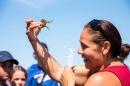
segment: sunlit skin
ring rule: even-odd
[[[78,52],[80,54],[81,54],[82,57],[86,67],[87,68],[91,69],[95,69],[96,67],[96,69],[101,66],[104,62],[105,61],[104,56],[106,55],[103,55],[103,52],[101,47],[92,41],[92,34],[91,36],[88,29],[84,29],[81,34],[80,41],[81,47]]]
[[[88,79],[84,85],[85,86],[121,86],[120,80],[113,74],[109,72],[97,72],[103,70],[106,66],[115,65],[120,65],[118,64],[122,65],[121,64],[120,62],[114,62],[109,51],[110,49],[110,43],[107,41],[104,42],[102,46],[99,45],[94,42],[93,41],[93,37],[95,36],[90,33],[88,28],[85,28],[82,32],[80,38],[81,48],[79,48],[78,53],[81,54],[82,57],[84,61],[85,65],[85,67],[91,70],[91,74],[93,74],[89,76]],[[69,69],[66,69],[62,74],[61,78],[62,80],[62,85],[65,86],[74,86],[72,80],[74,79],[74,75],[72,73]],[[66,75],[69,75],[69,77],[66,77]]]
[[[31,44],[38,58],[37,59],[39,63],[40,65],[41,63],[41,67],[43,67],[51,77],[55,80],[60,81],[61,79],[60,80],[61,76],[60,78],[62,72],[63,72],[64,67],[62,67],[58,61],[53,58],[53,56],[50,56],[52,55],[48,53],[50,52],[46,52],[45,48],[42,47],[39,41],[38,36],[41,30],[42,29],[38,29],[40,28],[34,23],[35,24],[33,24],[28,25],[27,23],[27,28],[26,33]],[[89,73],[89,69],[86,69],[84,65],[80,66],[77,66],[73,68],[74,69],[73,72],[75,75],[75,80],[76,86],[83,86],[83,85],[87,79],[87,77]],[[73,70],[71,69],[70,69],[71,72]]]
[[[102,46],[100,46],[94,42],[93,41],[93,37],[95,37],[91,34],[90,33],[89,29],[87,28],[85,28],[82,32],[80,37],[80,41],[81,47],[78,51],[79,55],[80,53],[84,61],[86,68],[93,70],[99,71],[104,69],[106,66],[113,65],[118,65],[116,64],[120,65],[118,64],[122,65],[122,63],[118,61],[115,62],[113,58],[111,56],[110,51],[109,53],[110,49],[110,42],[106,41],[104,42]]]
[[[95,71],[96,73],[91,76],[90,76],[85,85],[85,86],[89,86],[87,85],[91,86],[96,85],[97,82],[97,86],[104,86],[104,85],[108,86],[112,85],[113,86],[121,86],[121,84],[118,78],[114,75],[108,72],[97,72],[104,69],[107,66],[114,65],[118,64],[118,65],[122,63],[118,62],[114,62],[114,60],[113,60],[109,51],[110,49],[110,42],[106,41],[104,42],[102,46],[99,45],[94,42],[93,43],[93,39],[94,35],[90,34],[89,30],[90,29],[86,28],[82,31],[80,38],[80,41],[81,47],[78,52],[79,52],[79,55],[80,53],[84,61],[86,68],[91,69],[91,71],[94,73]],[[106,85],[107,81],[109,83],[111,83],[111,84]],[[109,82],[107,80],[109,79]],[[95,82],[95,84],[92,83]],[[115,81],[114,83],[112,82]]]
[[[19,70],[15,72],[14,71],[12,78],[12,80],[10,80],[16,84],[16,86],[25,86],[26,80],[25,73],[23,71],[19,71]]]
[[[56,80],[60,81],[62,85],[63,86],[122,86],[120,81],[118,77],[114,74],[110,72],[106,71],[102,71],[106,68],[110,66],[120,66],[124,65],[122,62],[115,57],[112,56],[114,56],[112,51],[110,50],[114,48],[110,46],[112,45],[111,41],[104,37],[107,37],[103,35],[102,34],[102,33],[94,28],[89,27],[89,25],[84,28],[81,34],[80,39],[81,48],[79,48],[78,52],[81,56],[82,57],[85,64],[85,66],[83,69],[86,67],[86,70],[81,70],[82,68],[77,68],[75,67],[72,69],[68,68],[64,68],[64,69],[65,70],[61,71],[63,69],[58,62],[54,59],[52,57],[44,48],[42,48],[37,37],[41,29],[38,28],[40,27],[33,25],[29,25],[29,27],[27,27],[27,35],[32,46],[38,58],[38,60],[42,67]],[[84,74],[83,71],[87,71],[84,76]],[[57,79],[57,74],[59,75]],[[81,75],[83,76],[78,76]],[[99,27],[98,29],[100,29]],[[80,69],[80,71],[77,70],[79,70]],[[77,73],[78,72],[78,75]],[[87,78],[84,78],[85,77]]]

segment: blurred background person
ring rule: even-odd
[[[14,67],[12,74],[11,82],[11,86],[25,86],[26,84],[27,77],[27,73],[25,69],[21,66],[18,66],[18,65]]]
[[[10,80],[13,69],[14,64],[18,65],[18,61],[15,59],[13,57],[8,51],[0,51],[0,86],[8,86],[10,84]]]

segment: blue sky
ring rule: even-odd
[[[83,64],[82,60],[80,56],[76,54],[76,50],[79,46],[79,37],[84,25],[91,20],[96,18],[97,19],[103,19],[111,21],[118,29],[121,34],[123,41],[123,43],[127,43],[130,44],[130,36],[127,34],[130,34],[130,9],[130,1],[128,0],[1,0],[0,3],[0,34],[0,50],[6,50],[12,53],[15,58],[20,62],[20,65],[25,66],[23,67],[28,68],[31,64],[36,63],[32,55],[33,51],[31,46],[27,39],[25,32],[25,29],[26,25],[25,20],[29,18],[32,18],[38,21],[42,18],[46,19],[46,20],[54,21],[53,22],[46,25],[50,28],[50,30],[44,29],[39,36],[40,40],[48,44],[49,50],[52,55],[63,65],[65,65],[69,66],[73,64],[78,65]],[[127,60],[125,61],[129,66],[130,59],[130,55]]]

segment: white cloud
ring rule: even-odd
[[[14,0],[12,1],[16,1],[20,3],[28,6],[34,8],[45,7],[49,6],[57,1],[58,0]]]

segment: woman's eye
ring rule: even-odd
[[[84,44],[81,43],[81,47],[83,50],[87,48],[88,46]]]

